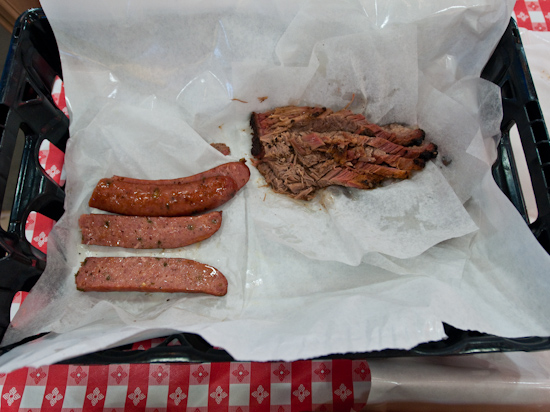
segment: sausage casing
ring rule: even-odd
[[[229,162],[200,173],[190,176],[174,179],[165,179],[152,181],[119,176],[113,176],[112,180],[122,181],[132,183],[147,184],[153,182],[158,185],[167,184],[184,184],[203,179],[207,177],[222,176],[227,176],[232,178],[236,183],[239,190],[247,183],[250,177],[250,171],[247,165],[243,161],[237,162]]]
[[[187,216],[214,209],[234,197],[238,190],[237,185],[233,179],[226,176],[214,176],[183,184],[136,183],[110,179],[101,179],[96,186],[89,201],[89,206],[112,213],[137,216]]]

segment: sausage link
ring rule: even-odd
[[[236,183],[239,190],[247,183],[250,177],[250,170],[243,160],[238,162],[229,162],[200,173],[191,176],[174,179],[151,180],[137,179],[113,175],[112,180],[141,184],[148,184],[153,183],[158,185],[169,184],[184,184],[203,179],[207,177],[222,176],[227,176],[232,178]]]
[[[89,206],[109,212],[125,215],[144,216],[187,216],[216,208],[231,199],[237,192],[237,185],[232,178],[225,176],[217,176],[182,184],[166,184],[146,183],[140,184],[110,179],[103,179],[98,182],[89,201]]]
[[[223,297],[227,292],[227,280],[221,272],[212,266],[191,260],[179,258],[131,257],[90,257],[85,259],[75,277],[77,290],[84,291],[114,292],[119,291],[161,292],[176,293],[174,292],[204,293]]]
[[[160,248],[167,249],[183,247],[202,241],[210,237],[219,230],[222,220],[222,211],[215,211],[203,215],[178,217],[149,217],[100,214],[82,214],[79,220],[79,225],[82,232],[82,243],[88,245],[109,246],[139,249],[149,249]]]

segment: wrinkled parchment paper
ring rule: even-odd
[[[2,369],[47,363],[137,339],[163,335],[173,330],[193,331],[242,360],[296,359],[333,353],[412,347],[422,342],[445,338],[442,321],[461,328],[512,337],[550,334],[548,291],[550,280],[545,274],[550,260],[491,177],[490,166],[496,157],[501,112],[499,88],[478,77],[509,21],[514,1],[259,1],[145,2],[42,1],[61,51],[66,93],[71,112],[71,136],[66,153],[67,183],[66,211],[49,238],[48,267],[12,323],[3,345],[43,331],[55,332],[34,343],[30,356],[26,344],[1,357]],[[77,217],[92,210],[86,204],[97,180],[113,174],[152,179],[178,177],[199,172],[230,160],[250,159],[249,113],[288,104],[320,105],[338,109],[351,103],[351,109],[378,123],[398,122],[420,126],[439,147],[439,157],[410,179],[370,191],[330,188],[307,205],[270,192],[253,166],[251,180],[239,195],[223,206],[223,225],[215,236],[199,244],[176,250],[139,251],[80,246]],[[82,293],[75,290],[73,276],[85,256],[131,255],[182,256],[214,265],[228,277],[229,291],[225,298],[184,294]],[[229,144],[233,155],[228,159],[209,146],[215,141]]]

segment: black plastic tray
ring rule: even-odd
[[[38,163],[38,150],[42,141],[46,138],[63,150],[69,137],[68,118],[53,104],[51,90],[55,76],[62,77],[61,65],[54,35],[42,9],[32,9],[22,15],[16,23],[0,86],[0,197],[4,196],[10,166],[18,134],[23,133],[25,142],[14,200],[8,230],[0,229],[0,339],[9,323],[9,309],[13,297],[18,290],[30,291],[45,267],[46,256],[31,246],[25,238],[24,227],[28,213],[36,211],[56,220],[63,214],[64,191],[48,177]],[[543,247],[550,253],[550,202],[548,181],[550,177],[550,141],[537,98],[516,23],[512,20],[483,72],[482,77],[499,85],[502,91],[503,119],[501,127],[502,137],[498,150],[500,155],[493,168],[493,175],[499,186],[520,212]],[[375,352],[344,354],[330,357],[360,358],[398,356],[456,355],[485,352],[528,351],[550,349],[550,337],[531,337],[508,339],[476,332],[460,330],[444,324],[448,339],[421,344],[411,350],[387,350]],[[97,364],[121,363],[231,361],[231,356],[227,352],[214,348],[197,335],[182,333],[166,337],[162,344],[148,350],[134,350],[128,345],[67,360],[62,363]],[[522,141],[536,199],[538,218],[533,223],[529,222],[511,147],[509,131],[516,124]],[[0,355],[8,351],[17,344],[0,348]],[[175,340],[179,345],[168,345]]]

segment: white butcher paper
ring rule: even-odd
[[[49,363],[139,339],[180,331],[194,332],[241,360],[294,360],[336,353],[412,348],[420,343],[446,338],[443,324],[509,337],[550,336],[549,258],[491,177],[502,114],[499,88],[479,76],[510,20],[513,0],[375,1],[159,1],[41,1],[56,36],[61,55],[66,94],[71,113],[71,132],[66,155],[67,183],[65,213],[49,237],[48,267],[19,310],[1,345],[10,344],[41,332],[53,332],[33,343],[32,357],[24,344],[0,357],[0,371]],[[438,157],[408,180],[389,183],[369,192],[336,187],[322,191],[310,202],[297,201],[271,192],[252,163],[250,113],[289,104],[349,108],[380,124],[396,122],[424,128],[428,140],[438,144]],[[150,179],[181,177],[244,158],[251,171],[251,181],[223,207],[223,227],[212,238],[184,249],[141,251],[82,246],[77,223],[79,214],[93,212],[86,204],[98,179],[115,174]],[[138,255],[186,257],[212,264],[228,277],[229,289],[226,297],[179,294],[83,293],[75,290],[74,275],[85,256]],[[226,158],[208,144],[216,142],[226,143],[233,153]]]

